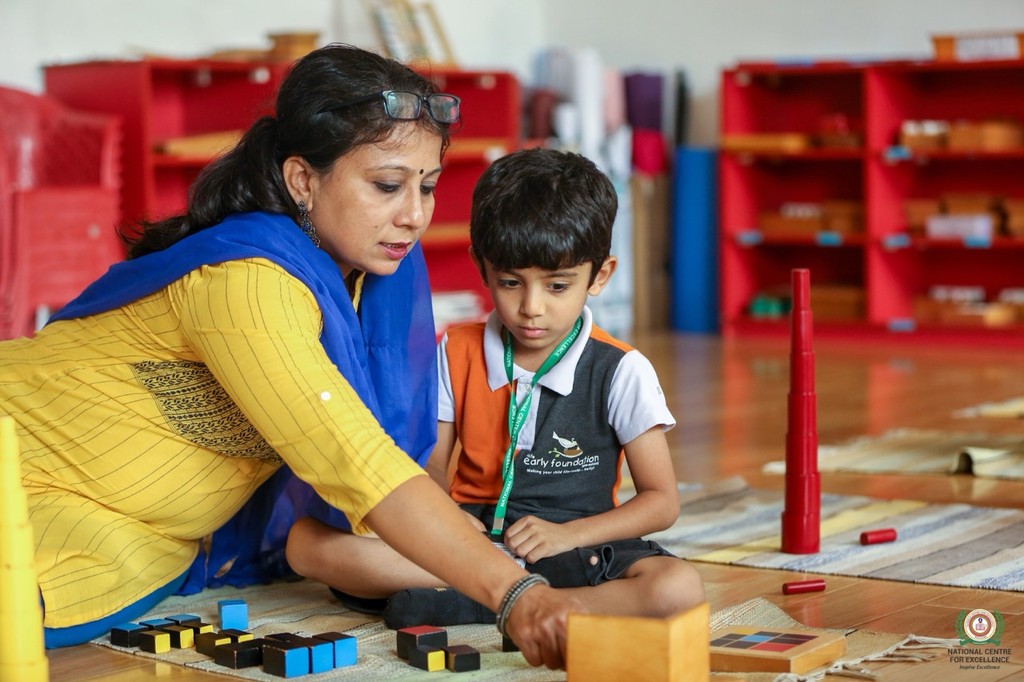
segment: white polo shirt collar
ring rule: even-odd
[[[576,367],[592,330],[592,312],[585,305],[582,313],[583,323],[579,336],[559,363],[540,379],[538,384],[563,395],[569,395],[572,391]],[[485,326],[484,341],[484,348],[489,388],[494,391],[508,384],[504,366],[504,348],[501,336],[502,324],[496,313],[492,312],[489,316]],[[532,379],[533,374],[514,364],[513,377],[517,381],[524,377]]]

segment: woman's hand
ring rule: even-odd
[[[580,601],[564,592],[541,584],[526,589],[515,603],[506,622],[506,633],[516,644],[528,662],[534,666],[542,664],[551,669],[561,669],[565,667],[568,619],[569,613],[586,611]]]

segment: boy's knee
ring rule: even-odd
[[[657,573],[655,579],[651,581],[650,603],[656,606],[660,616],[669,616],[690,609],[706,600],[706,594],[703,582],[697,570],[683,560],[677,560],[664,570]]]

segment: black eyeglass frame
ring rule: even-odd
[[[329,110],[333,112],[356,105],[367,103],[379,98],[382,102],[386,115],[395,120],[417,120],[425,112],[431,119],[440,124],[455,124],[461,122],[461,100],[458,96],[447,93],[434,93],[427,95],[422,95],[415,92],[390,90],[381,91],[339,104]],[[398,116],[391,109],[390,95],[405,95],[414,97],[417,103],[416,110],[412,116]],[[455,117],[451,120],[446,120],[435,115],[430,103],[434,97],[443,98],[447,101],[454,100],[455,110]]]

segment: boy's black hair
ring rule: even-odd
[[[470,223],[471,248],[478,259],[488,261],[499,271],[534,267],[550,270],[576,266],[588,262],[592,263],[591,281],[610,253],[612,229],[618,205],[617,195],[609,178],[590,160],[580,154],[537,148],[517,151],[498,159],[483,173],[474,189]]]

